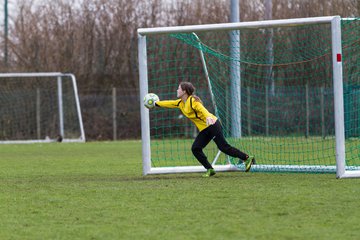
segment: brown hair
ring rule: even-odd
[[[187,95],[191,96],[197,101],[202,102],[200,98],[194,94],[195,90],[195,88],[192,83],[188,82],[181,82],[180,85],[181,89],[187,93]]]

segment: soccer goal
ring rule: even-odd
[[[0,143],[25,143],[62,141],[63,142],[85,142],[85,137],[75,76],[72,74],[67,74],[54,72],[48,73],[42,73],[4,73],[0,74]]]
[[[141,119],[142,135],[143,174],[179,173],[184,172],[201,172],[206,170],[196,161],[191,152],[191,145],[197,133],[192,123],[183,117],[178,109],[170,109],[156,108],[150,111],[143,106],[142,99],[147,92],[154,92],[162,99],[176,99],[176,90],[180,81],[190,81],[197,87],[196,94],[201,98],[208,109],[217,115],[222,124],[225,136],[230,143],[243,151],[256,157],[256,163],[250,171],[277,172],[336,173],[337,178],[360,177],[360,41],[360,19],[342,19],[338,16],[309,18],[187,26],[138,29]],[[219,152],[214,143],[210,143],[204,150],[217,171],[241,171],[245,168],[238,161]]]

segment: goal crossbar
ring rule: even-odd
[[[236,30],[250,28],[267,28],[271,27],[292,26],[295,24],[297,25],[314,24],[328,23],[332,21],[336,18],[340,18],[340,16],[329,16],[325,17],[301,18],[288,19],[284,20],[269,20],[249,22],[226,23],[216,24],[192,25],[182,26],[166,27],[144,28],[138,28],[138,34],[144,36],[144,35],[163,34],[178,33],[210,31],[223,30]]]

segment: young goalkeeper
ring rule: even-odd
[[[162,101],[160,100],[155,102],[155,106],[167,108],[179,108],[183,114],[195,124],[199,131],[199,133],[195,139],[191,148],[192,152],[196,158],[207,170],[203,177],[210,177],[215,175],[215,171],[203,151],[203,150],[212,139],[215,142],[220,151],[224,152],[224,153],[233,157],[239,158],[245,162],[245,172],[249,171],[254,161],[254,157],[246,154],[234,147],[228,144],[225,138],[224,138],[221,125],[216,116],[212,114],[204,107],[200,98],[193,94],[196,88],[189,82],[181,82],[178,87],[177,92],[177,100],[166,100]]]

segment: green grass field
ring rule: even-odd
[[[141,141],[123,141],[119,142],[93,142],[82,144],[68,144],[64,143],[19,145],[2,145],[0,149],[0,239],[133,239],[333,239],[358,239],[360,235],[359,221],[360,217],[359,205],[360,187],[360,179],[336,179],[334,174],[308,174],[248,173],[239,172],[219,173],[213,178],[207,179],[201,178],[199,173],[183,174],[142,176],[141,149]]]

